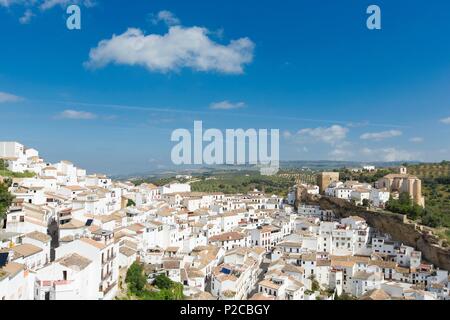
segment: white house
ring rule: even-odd
[[[386,189],[372,189],[371,191],[370,189],[370,194],[369,198],[372,203],[375,207],[384,207],[387,202],[389,201],[390,197],[390,192]]]
[[[59,259],[69,254],[76,253],[92,261],[93,265],[93,280],[95,284],[97,299],[110,300],[115,297],[118,287],[118,282],[119,264],[117,260],[118,246],[114,241],[112,232],[109,232],[101,230],[94,235],[94,239],[88,238],[83,238],[68,243],[56,249],[56,258]]]
[[[34,295],[34,300],[98,300],[98,284],[96,276],[95,264],[91,260],[76,253],[72,253],[59,258],[51,264],[37,271],[36,276]]]
[[[225,248],[226,251],[239,247],[245,247],[249,246],[250,242],[250,237],[244,233],[238,232],[228,232],[213,236],[208,239],[209,243],[217,246]]]

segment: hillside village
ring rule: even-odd
[[[424,206],[426,199],[422,196],[420,179],[407,173],[404,167],[372,184],[339,180],[339,174],[326,172],[319,174],[316,185],[296,183],[285,198],[255,190],[242,194],[226,194],[219,192],[192,192],[190,183],[170,183],[160,186],[147,183],[136,185],[129,181],[114,181],[104,175],[89,173],[66,160],[51,164],[41,158],[38,151],[16,142],[0,142],[0,156],[7,170],[14,173],[30,173],[25,176],[1,179],[10,180],[9,191],[15,197],[0,228],[0,300],[110,300],[126,296],[126,272],[135,263],[143,265],[147,281],[151,284],[158,275],[164,275],[182,286],[185,299],[254,300],[327,300],[348,299],[371,300],[450,300],[449,273],[423,260],[421,252],[371,228],[364,219],[354,216],[338,219],[333,211],[302,203],[301,198],[306,195],[337,197],[359,205],[369,205],[382,209],[391,198],[397,198],[406,193],[418,206]]]

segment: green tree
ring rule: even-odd
[[[439,227],[444,224],[443,219],[443,218],[436,213],[429,209],[427,209],[425,214],[422,218],[422,224],[423,224],[430,227],[435,228]]]
[[[131,293],[135,295],[140,296],[143,292],[147,283],[147,279],[144,273],[144,271],[142,265],[137,262],[134,262],[130,267],[127,272],[126,278],[125,280]]]
[[[4,183],[0,183],[0,220],[4,218],[10,205],[11,205],[14,198],[14,197],[8,190],[8,186]]]
[[[159,288],[160,289],[169,289],[173,286],[174,282],[169,278],[166,276],[162,274],[160,275],[158,275],[155,279],[155,283],[154,281],[155,286]]]
[[[424,215],[424,209],[420,206],[414,203],[408,193],[401,193],[398,200],[391,198],[386,205],[386,209],[393,212],[402,214],[407,215],[411,219],[417,219]]]
[[[354,300],[356,299],[352,296],[346,293],[343,293],[339,296],[335,295],[335,300]]]
[[[402,206],[410,207],[412,204],[412,200],[410,195],[409,194],[409,193],[404,192],[399,195],[399,204]]]
[[[134,206],[136,206],[136,204],[133,200],[129,199],[128,199],[127,203],[127,207]]]
[[[363,199],[362,204],[364,207],[369,207],[370,203],[369,199]]]
[[[320,289],[320,285],[318,281],[316,279],[315,275],[311,275],[309,278],[312,282],[311,287],[311,291],[316,292],[314,291],[319,291]]]

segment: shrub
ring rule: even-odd
[[[125,280],[131,293],[135,295],[139,296],[143,293],[145,286],[147,283],[147,279],[143,271],[143,267],[137,262],[134,262],[128,270],[127,273],[126,278]]]
[[[155,283],[154,281],[155,286],[159,288],[160,289],[168,289],[172,287],[174,282],[169,278],[167,276],[160,274],[162,275],[158,275],[155,279]]]
[[[0,220],[4,218],[10,205],[11,205],[14,198],[14,197],[8,190],[8,188],[6,184],[2,183],[0,183]]]

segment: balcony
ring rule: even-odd
[[[111,255],[110,255],[105,258],[102,259],[102,263],[103,265],[108,263],[115,259],[117,255],[115,253]]]
[[[101,280],[103,281],[107,279],[112,276],[112,271],[107,272],[106,274],[102,274]]]
[[[103,288],[101,285],[100,288],[99,288],[101,292],[103,292],[104,295],[107,295],[117,284],[117,282],[112,283],[111,285],[104,289]]]

